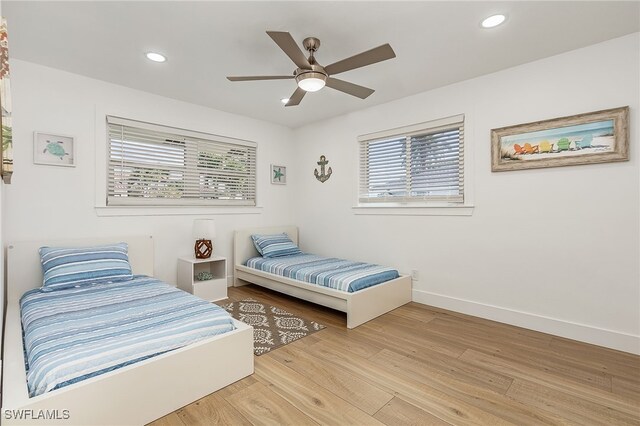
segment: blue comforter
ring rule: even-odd
[[[21,310],[27,368],[27,379],[30,395],[35,396],[190,344],[234,329],[232,318],[224,309],[186,293],[156,279],[143,276],[135,276],[133,280],[122,282],[44,292],[39,289],[30,290],[21,298]]]
[[[385,282],[399,277],[398,271],[394,269],[377,265],[360,262],[356,262],[335,258],[327,258],[310,254],[300,254],[300,255],[272,258],[255,257],[248,260],[246,266],[263,271],[312,284],[348,292],[353,292]]]

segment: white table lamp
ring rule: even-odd
[[[213,252],[212,238],[213,240],[216,235],[215,221],[212,219],[195,219],[193,225],[193,236],[196,241],[194,247],[195,253],[195,257],[199,259],[206,259],[210,257]]]

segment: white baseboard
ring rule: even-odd
[[[419,303],[500,322],[563,337],[640,355],[640,336],[615,331],[538,315],[534,314],[457,298],[420,290],[413,289],[413,301]]]

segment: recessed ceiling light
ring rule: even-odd
[[[489,17],[483,20],[481,25],[485,28],[492,28],[497,26],[503,23],[506,19],[505,15],[500,14],[496,14]]]
[[[164,62],[166,61],[166,57],[164,55],[154,52],[147,52],[146,55],[147,58],[152,61],[157,62]]]
[[[288,103],[290,99],[288,98],[283,98],[279,101],[281,101],[281,103],[286,105]]]

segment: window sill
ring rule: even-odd
[[[472,216],[475,207],[471,205],[454,205],[432,206],[407,206],[391,205],[387,206],[375,205],[361,205],[352,207],[354,214],[359,215],[387,215],[410,216]]]
[[[96,206],[95,209],[97,216],[104,217],[131,216],[173,216],[196,215],[233,215],[256,214],[262,214],[262,206],[250,207],[235,207],[231,206],[227,207],[215,206],[208,207],[202,206],[191,206],[187,207],[179,206],[160,206],[156,207],[126,206]]]

